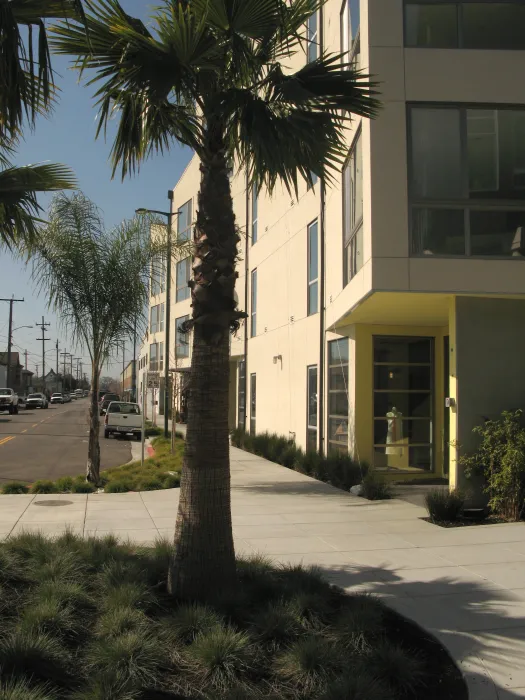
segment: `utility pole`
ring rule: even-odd
[[[121,391],[122,395],[124,394],[125,368],[125,341],[123,341],[122,344],[122,384]]]
[[[9,302],[10,306],[9,311],[9,320],[8,339],[7,362],[6,382],[7,388],[11,388],[11,365],[12,343],[12,336],[13,314],[13,303],[24,302],[24,299],[14,299],[14,297],[10,299],[0,299],[2,301]]]
[[[66,367],[66,357],[69,353],[65,350],[61,353],[60,353],[63,358],[63,381],[64,385],[63,389],[65,390]]]
[[[57,394],[59,391],[59,342],[57,338],[56,345],[56,385]]]
[[[79,379],[79,361],[83,358],[79,357],[75,357],[77,358],[71,358],[75,360],[77,364],[76,367],[76,384],[77,384],[76,388],[80,388],[78,387]]]
[[[133,331],[133,354],[132,377],[132,392],[131,401],[138,403],[137,390],[137,383],[136,360],[137,331],[137,322],[135,316]]]
[[[25,369],[28,370],[28,351],[26,350],[24,351],[25,361]]]
[[[35,322],[35,325],[41,329],[42,333],[42,338],[36,340],[42,341],[42,367],[43,389],[43,393],[45,393],[46,386],[45,381],[45,342],[51,340],[45,337],[46,327],[48,327],[52,324],[46,323],[43,315],[41,323]]]

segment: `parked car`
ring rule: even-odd
[[[83,398],[83,391],[80,389],[76,389],[75,392],[75,397],[78,399]]]
[[[0,411],[7,411],[11,414],[18,414],[19,408],[19,398],[17,394],[13,389],[7,388],[0,388]]]
[[[71,391],[69,395],[70,395],[70,400],[76,400],[77,398],[77,397],[74,391]]]
[[[33,393],[28,395],[26,403],[26,409],[32,408],[36,408],[47,409],[48,407],[48,401],[46,396],[42,393]]]
[[[64,399],[64,395],[61,393],[54,393],[51,395],[50,402],[51,404],[55,404],[58,403],[63,404],[65,403]]]
[[[134,403],[115,401],[110,401],[106,411],[104,423],[104,437],[109,438],[111,434],[128,435],[133,435],[139,442],[142,438],[142,418],[139,404]]]
[[[99,412],[101,416],[106,415],[106,414],[108,407],[112,401],[113,400],[109,399],[107,400],[102,400],[102,401],[99,405]]]
[[[89,396],[89,392],[88,390],[84,390],[83,395],[85,396],[83,397],[87,397]]]

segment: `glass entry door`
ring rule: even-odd
[[[405,471],[433,471],[433,463],[434,349],[434,338],[390,336],[375,336],[373,350],[374,376],[373,399],[374,423],[374,467],[382,469]]]

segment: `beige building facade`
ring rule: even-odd
[[[231,342],[230,426],[287,435],[303,448],[347,452],[398,479],[448,477],[453,485],[461,482],[456,453],[473,446],[472,428],[486,418],[525,404],[525,376],[521,369],[525,336],[525,82],[525,8],[522,2],[399,0],[329,0],[308,26],[305,52],[294,59],[292,69],[316,58],[320,50],[343,52],[380,82],[382,109],[375,121],[354,119],[348,131],[348,158],[329,186],[317,180],[313,189],[303,182],[298,194],[247,191],[244,173],[233,172],[231,182],[237,223],[245,235],[241,243],[237,292],[240,305],[250,316]],[[185,396],[185,374],[191,362],[191,341],[177,327],[191,312],[188,284],[191,258],[173,265],[170,366],[178,377],[181,398]],[[199,163],[193,158],[174,189],[178,237],[191,237],[199,184]],[[141,363],[166,361],[161,320],[166,288],[153,284],[150,309],[157,308]]]

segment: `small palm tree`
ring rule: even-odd
[[[86,476],[88,481],[98,485],[100,478],[99,413],[98,400],[100,373],[113,348],[129,336],[135,322],[143,320],[149,292],[149,279],[151,268],[166,249],[159,232],[153,242],[150,233],[151,221],[146,217],[137,217],[118,226],[109,232],[105,230],[100,212],[92,202],[79,192],[69,196],[62,193],[55,196],[50,209],[49,222],[35,242],[33,276],[49,299],[49,306],[55,310],[70,331],[73,341],[87,350],[90,356],[92,373],[89,418],[90,427]]]
[[[194,329],[188,424],[176,534],[176,554],[170,570],[170,590],[182,597],[205,598],[211,590],[221,593],[235,584],[235,563],[231,521],[228,418],[229,331],[235,331],[246,314],[238,309],[234,295],[238,238],[228,175],[231,161],[246,169],[249,181],[272,192],[279,180],[291,191],[296,191],[301,178],[311,183],[312,172],[328,181],[333,170],[340,167],[346,154],[345,129],[351,113],[371,117],[377,108],[373,84],[340,56],[320,51],[320,58],[291,73],[285,64],[303,48],[307,18],[322,7],[325,0],[165,0],[152,18],[152,29],[127,14],[117,0],[90,0],[87,4],[87,33],[80,24],[63,24],[55,30],[54,47],[59,53],[74,56],[79,70],[93,70],[100,115],[99,130],[103,130],[111,116],[121,117],[112,150],[114,169],[121,168],[123,176],[136,169],[145,158],[178,142],[191,147],[200,159],[201,179],[195,228],[192,298],[193,315],[185,330]]]
[[[75,178],[67,167],[57,164],[30,165],[21,167],[12,167],[7,159],[17,142],[26,119],[33,126],[38,115],[48,111],[55,93],[46,26],[46,19],[73,18],[81,19],[83,15],[81,0],[11,0],[0,2],[0,164],[4,169],[0,171],[0,242],[10,247],[24,246],[28,249],[35,241],[41,221],[38,217],[41,210],[36,197],[37,192],[49,192],[76,187]]]

